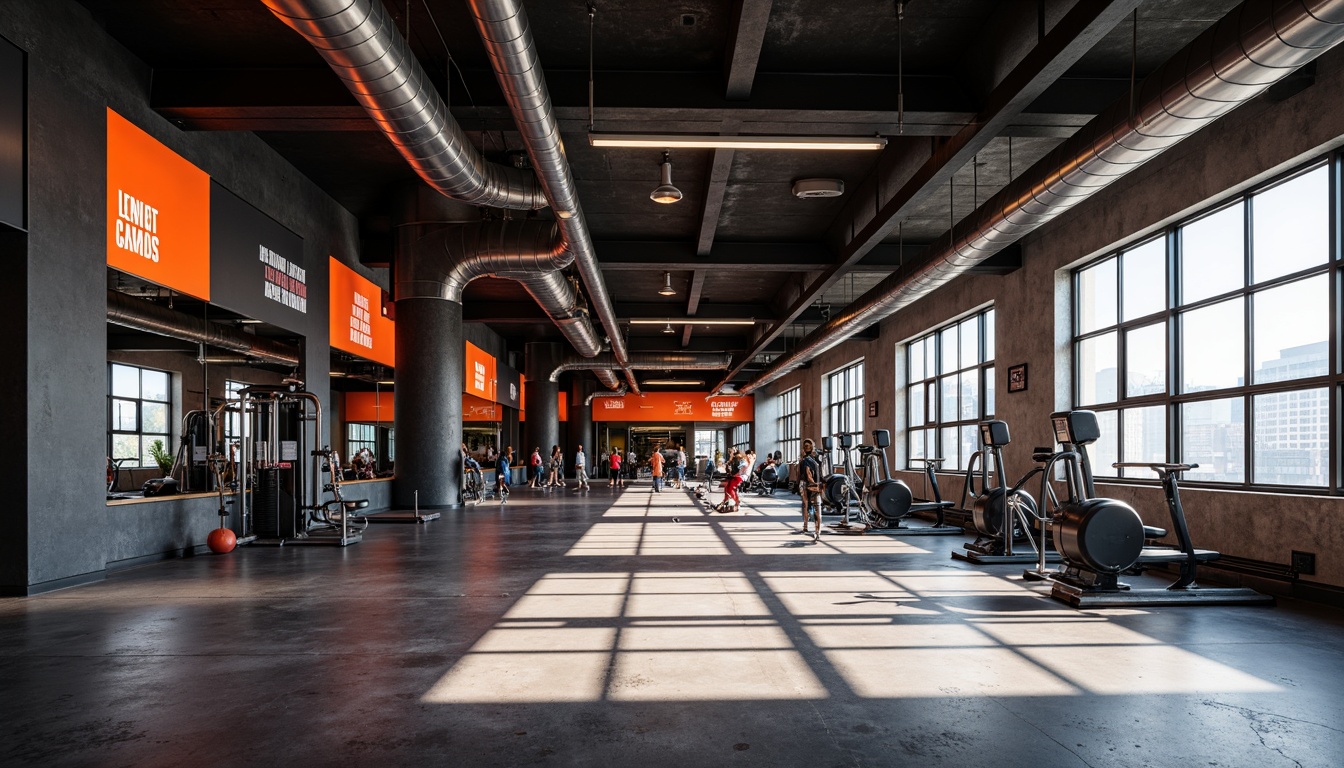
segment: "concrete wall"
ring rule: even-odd
[[[1009,422],[1015,439],[1007,452],[1010,473],[1019,474],[1029,467],[1031,447],[1052,444],[1048,414],[1071,405],[1069,268],[1161,228],[1217,200],[1249,187],[1344,144],[1344,51],[1337,50],[1320,58],[1316,84],[1283,102],[1254,101],[1023,240],[1024,267],[1008,276],[965,276],[881,323],[878,340],[848,342],[756,393],[758,402],[801,384],[802,437],[820,437],[821,418],[820,377],[861,357],[866,361],[865,400],[879,400],[879,417],[867,419],[866,429],[894,429],[894,466],[905,466],[904,415],[904,370],[897,370],[902,342],[992,302],[996,308],[996,417]],[[1317,574],[1307,580],[1344,588],[1344,498],[1191,489],[1182,492],[1196,544],[1230,555],[1286,564],[1293,549],[1317,553]],[[1165,512],[1161,490],[1154,484],[1101,484],[1098,491],[1133,503],[1150,522],[1159,523]],[[1024,362],[1030,365],[1027,392],[1006,393],[1006,368]],[[944,475],[943,497],[957,499],[963,485],[959,476]],[[916,472],[901,475],[918,490],[921,477]]]
[[[24,245],[5,241],[6,303],[10,334],[22,334],[6,347],[24,375],[1,381],[8,402],[27,403],[27,411],[5,435],[17,450],[22,448],[26,473],[0,519],[8,532],[0,591],[20,594],[101,577],[109,558],[109,518],[104,512],[101,466],[106,452],[105,213],[105,108],[113,108],[244,199],[301,236],[309,265],[325,264],[329,254],[354,264],[358,251],[358,222],[254,135],[243,133],[184,133],[157,115],[147,105],[152,71],[104,33],[81,5],[67,0],[14,0],[0,4],[0,33],[28,53],[28,103],[29,231]],[[329,354],[325,337],[305,343],[304,368],[311,390],[327,401]],[[310,273],[310,312],[327,315],[327,270],[317,268]]]

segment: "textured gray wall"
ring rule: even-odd
[[[899,344],[972,309],[993,302],[996,309],[997,416],[1011,425],[1014,441],[1006,453],[1010,474],[1027,470],[1032,446],[1052,444],[1048,414],[1070,405],[1070,303],[1068,270],[1077,264],[1169,224],[1215,200],[1247,188],[1344,143],[1344,51],[1335,50],[1319,59],[1317,83],[1278,105],[1262,99],[1245,106],[1025,239],[1023,268],[1007,276],[969,276],[956,281],[882,323],[877,341],[846,343],[757,393],[760,401],[802,384],[803,436],[817,437],[820,429],[820,376],[861,357],[866,361],[866,400],[880,400],[879,418],[867,420],[867,429],[882,427],[894,429],[893,466],[905,465],[903,389],[896,386]],[[1317,574],[1309,580],[1344,587],[1344,498],[1188,489],[1182,495],[1197,544],[1231,555],[1286,564],[1293,549],[1317,552]],[[1149,522],[1158,523],[1166,513],[1159,487],[1101,484],[1098,491],[1132,502]],[[1021,393],[1006,393],[1006,368],[1021,362],[1029,363],[1029,390]],[[940,478],[945,498],[956,499],[963,488],[960,476]],[[899,473],[918,490],[920,474]],[[757,405],[757,414],[770,413],[768,404]]]
[[[109,557],[109,516],[103,502],[101,465],[106,452],[105,229],[105,108],[111,107],[258,208],[304,238],[305,254],[311,264],[325,264],[329,254],[353,264],[358,252],[358,226],[354,218],[253,135],[244,133],[184,133],[153,113],[147,104],[151,71],[98,28],[82,6],[66,0],[13,0],[0,4],[0,33],[29,53],[29,236],[22,265],[7,261],[7,311],[23,310],[24,318],[9,327],[26,329],[24,340],[7,348],[22,351],[23,387],[7,381],[4,392],[29,405],[24,419],[7,433],[26,450],[26,484],[36,492],[12,499],[5,520],[11,538],[28,529],[20,544],[8,542],[0,586],[8,592],[37,590],[73,579],[100,578]],[[308,340],[303,363],[311,390],[327,401],[329,358],[326,338]],[[310,311],[325,317],[328,291],[325,269],[310,278]],[[26,560],[20,574],[8,564]]]

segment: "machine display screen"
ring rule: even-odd
[[[1056,439],[1060,444],[1073,442],[1069,422],[1068,416],[1060,416],[1052,419]]]

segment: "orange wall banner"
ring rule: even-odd
[[[465,348],[465,365],[464,392],[493,402],[496,398],[495,394],[496,378],[495,358],[469,342],[464,342]]]
[[[595,398],[592,403],[593,421],[650,422],[713,422],[738,423],[754,421],[754,396],[705,398],[705,392],[648,392],[644,396],[628,394],[620,398]]]
[[[345,403],[344,422],[377,423],[390,423],[394,421],[394,394],[390,392],[346,392],[344,396]]]
[[[501,418],[502,408],[495,403],[473,395],[463,393],[463,422],[498,422]]]
[[[330,346],[388,366],[395,366],[395,348],[394,323],[383,314],[382,291],[378,286],[333,257],[329,257],[330,285],[329,322]]]
[[[394,421],[394,394],[390,392],[348,392],[344,394],[345,402],[344,421],[364,423],[390,423]],[[463,422],[498,422],[502,417],[502,406],[469,394],[463,394],[462,399]]]
[[[116,113],[107,108],[107,165],[106,189],[107,265],[194,297],[210,300],[210,176]]]

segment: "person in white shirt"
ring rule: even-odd
[[[679,446],[677,451],[676,484],[678,489],[682,489],[687,465],[687,455],[684,450],[684,446]]]
[[[581,443],[577,448],[574,458],[574,466],[578,483],[573,489],[574,491],[585,490],[589,490],[588,478],[586,472],[586,457]]]

